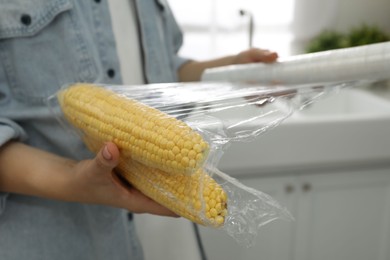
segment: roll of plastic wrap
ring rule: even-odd
[[[202,81],[256,82],[266,84],[303,84],[352,81],[363,80],[380,80],[390,78],[390,42],[375,44],[335,50],[293,56],[278,60],[277,62],[270,64],[261,63],[234,65],[208,69],[202,74]]]

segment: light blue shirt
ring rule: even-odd
[[[65,84],[76,82],[92,82],[114,84],[121,84],[120,68],[106,0],[13,0],[0,2],[0,146],[12,139],[19,140],[31,145],[59,155],[80,160],[92,156],[79,139],[65,131],[49,110],[45,102],[49,96],[53,94]],[[19,259],[39,260],[68,259],[142,259],[142,251],[136,235],[134,226],[124,210],[96,205],[84,205],[13,194],[0,193],[0,260]],[[187,60],[176,56],[182,42],[182,35],[165,0],[135,0],[138,15],[140,37],[144,67],[145,81],[149,83],[177,81],[176,71]]]

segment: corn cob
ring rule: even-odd
[[[149,197],[179,215],[199,224],[207,226],[219,227],[223,225],[227,211],[226,207],[227,203],[227,195],[220,185],[213,180],[210,176],[201,169],[197,170],[193,175],[179,175],[175,176],[154,168],[148,167],[135,161],[121,161],[118,167],[119,171],[124,178],[136,188]]]
[[[94,85],[81,83],[68,87],[59,93],[58,98],[60,105],[67,120],[76,127],[82,130],[83,134],[96,141],[110,141],[115,143],[120,150],[123,158],[137,161],[147,166],[159,169],[166,172],[190,174],[194,172],[201,166],[207,155],[209,148],[207,143],[202,138],[200,134],[193,130],[183,122],[160,111],[129,98],[124,97],[104,88]]]

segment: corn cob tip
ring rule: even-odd
[[[128,161],[122,161],[119,166],[119,171],[126,180],[146,195],[177,214],[194,222],[205,226],[220,227],[224,225],[225,218],[227,215],[227,195],[221,186],[206,173],[200,169],[195,173],[191,175],[179,175],[175,176],[157,169],[151,168],[136,162]]]

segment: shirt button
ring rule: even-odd
[[[6,98],[6,94],[0,91],[0,101],[5,99]]]
[[[100,3],[102,1],[100,0],[94,0],[96,3]]]
[[[114,78],[115,74],[115,70],[113,69],[109,69],[108,71],[107,69],[107,74],[109,78]]]
[[[27,14],[23,14],[20,19],[21,23],[27,26],[29,26],[31,24],[32,20],[31,16]]]
[[[133,214],[129,212],[127,215],[128,220],[131,221],[133,220]]]

